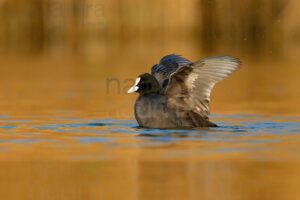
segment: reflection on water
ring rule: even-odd
[[[218,122],[219,127],[211,128],[177,129],[149,129],[139,127],[135,120],[100,119],[96,120],[90,119],[68,119],[56,117],[54,122],[48,124],[46,119],[43,123],[32,120],[9,120],[10,117],[0,119],[0,129],[2,130],[1,143],[17,143],[48,142],[50,146],[57,143],[64,144],[66,139],[75,142],[74,144],[87,143],[105,143],[104,146],[116,147],[131,147],[127,144],[131,139],[133,147],[140,146],[140,147],[153,145],[157,147],[167,144],[182,144],[194,142],[205,142],[205,145],[212,145],[209,149],[203,148],[195,149],[197,153],[244,152],[248,152],[272,149],[273,151],[277,148],[273,144],[280,144],[294,140],[296,147],[300,141],[294,139],[295,137],[300,139],[300,117],[294,117],[266,116],[254,115],[211,115],[212,119]],[[213,145],[217,142],[222,142],[222,145]],[[292,150],[290,146],[283,151]],[[22,135],[23,139],[15,139]],[[277,149],[282,152],[282,149]],[[128,142],[122,143],[126,140]]]
[[[194,199],[279,199],[285,196],[297,199],[299,193],[296,187],[284,184],[288,181],[299,185],[299,163],[294,161],[300,159],[298,152],[300,151],[300,117],[273,116],[267,115],[211,115],[212,119],[221,127],[213,128],[196,128],[191,130],[181,129],[174,130],[164,129],[146,129],[138,127],[135,120],[101,119],[86,118],[82,119],[66,119],[68,113],[59,112],[60,116],[44,116],[42,120],[34,117],[27,119],[18,119],[13,116],[3,116],[0,120],[0,143],[1,161],[0,168],[1,182],[1,195],[9,199],[115,199],[182,199],[188,197]],[[10,192],[17,188],[19,193]]]

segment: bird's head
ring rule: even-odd
[[[128,90],[128,94],[129,93],[137,92],[142,95],[144,94],[155,93],[159,93],[161,88],[158,82],[154,76],[150,74],[146,73],[141,75],[136,79],[136,80],[134,85]]]

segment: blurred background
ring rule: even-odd
[[[84,112],[88,109],[96,115],[103,116],[107,109],[107,102],[114,103],[119,111],[123,109],[126,114],[115,114],[122,118],[132,114],[132,105],[136,96],[125,95],[124,92],[139,74],[149,71],[151,66],[159,61],[161,57],[172,53],[181,55],[193,61],[206,56],[229,55],[240,58],[244,68],[222,83],[217,85],[212,95],[212,111],[219,113],[231,112],[238,113],[274,113],[297,114],[300,110],[298,103],[300,99],[299,88],[299,55],[300,29],[298,9],[300,5],[297,0],[249,0],[241,2],[236,0],[225,1],[207,0],[193,0],[188,2],[181,0],[148,1],[64,0],[0,0],[0,26],[1,102],[2,107],[25,111],[52,109],[70,109]],[[112,79],[117,79],[117,81],[108,82]]]
[[[300,2],[296,0],[189,0],[25,0],[0,0],[0,170],[0,196],[5,199],[184,199],[299,199],[299,166],[300,60]],[[206,56],[227,55],[239,58],[242,62],[242,68],[227,79],[216,85],[212,93],[210,108],[213,120],[225,128],[180,133],[176,132],[138,129],[133,114],[133,106],[137,95],[125,93],[139,74],[150,72],[150,68],[167,54],[178,54],[194,62]]]
[[[295,0],[286,1],[280,0],[260,0],[240,2],[233,0],[224,2],[212,0],[206,1],[193,0],[188,3],[180,0],[172,1],[165,0],[163,1],[143,2],[131,0],[128,2],[99,0],[30,0],[25,2],[16,0],[10,1],[1,0],[1,7],[1,49],[3,53],[37,54],[49,56],[63,54],[78,55],[84,59],[104,59],[111,60],[113,52],[118,51],[118,55],[130,54],[132,50],[138,49],[141,55],[136,55],[137,59],[142,55],[147,54],[150,49],[161,54],[165,51],[187,51],[190,47],[204,55],[213,54],[223,50],[235,54],[242,52],[251,56],[265,56],[269,55],[276,56],[281,55],[289,49],[291,44],[299,41],[299,29],[297,9],[299,5]],[[176,47],[174,43],[182,44]],[[131,48],[123,49],[123,47],[132,47],[136,48]]]

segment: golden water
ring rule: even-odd
[[[231,77],[216,86],[212,94],[211,119],[222,127],[196,130],[156,130],[139,128],[133,116],[133,104],[136,96],[123,93],[137,75],[150,69],[152,63],[156,63],[163,52],[156,53],[145,59],[128,54],[122,56],[121,52],[116,60],[113,55],[108,55],[110,59],[88,62],[80,57],[71,56],[59,57],[43,57],[21,56],[16,59],[12,56],[7,56],[1,60],[0,82],[0,131],[0,199],[147,199],[300,199],[300,193],[298,187],[300,183],[300,149],[299,68],[295,58],[286,58],[282,61],[275,58],[256,61],[248,59],[246,55],[240,55],[244,66]],[[188,53],[192,61],[202,57],[199,52]],[[118,86],[118,80],[120,85],[120,92]],[[113,78],[117,79],[109,82]]]

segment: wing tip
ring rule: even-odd
[[[242,63],[241,59],[236,57],[232,57],[237,64],[237,69],[241,68],[242,67]]]
[[[197,63],[203,63],[208,62],[212,60],[222,60],[229,63],[232,63],[233,67],[232,65],[232,72],[234,72],[241,68],[242,64],[241,58],[240,60],[239,58],[227,55],[219,55],[221,56],[216,56],[208,57],[201,59],[196,62],[195,61],[195,65]]]
[[[224,55],[220,57],[225,57],[233,62],[237,63],[237,69],[241,68],[242,64],[242,62],[240,58],[235,57],[227,55]]]

